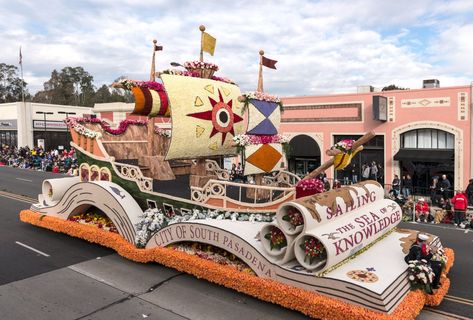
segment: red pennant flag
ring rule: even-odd
[[[263,65],[269,68],[276,69],[276,68],[275,64],[278,62],[276,60],[272,60],[267,58],[263,56],[262,57],[262,65]]]
[[[163,50],[163,46],[159,46],[155,45],[154,50],[155,51],[162,51]]]

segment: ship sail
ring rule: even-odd
[[[233,137],[245,132],[246,125],[243,119],[243,108],[238,98],[241,94],[238,86],[220,81],[175,75],[162,74],[161,78],[166,89],[172,121],[172,136],[170,145],[165,160],[180,159],[192,159],[211,156],[226,155],[236,155],[236,148],[233,144]]]
[[[246,96],[245,104],[248,109],[248,126],[246,134],[250,136],[251,144],[246,146],[244,154],[245,158],[244,175],[249,175],[272,172],[281,168],[281,164],[284,158],[284,153],[281,143],[281,137],[278,133],[281,119],[280,103],[278,100],[270,101],[274,97],[257,92],[253,98],[251,94]]]

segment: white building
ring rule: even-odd
[[[92,109],[87,107],[70,106],[47,104],[28,102],[17,102],[0,104],[0,144],[14,145],[19,147],[26,146],[32,147],[41,145],[48,149],[62,147],[69,148],[69,134],[66,126],[64,120],[67,116],[76,117],[81,117],[92,114]]]

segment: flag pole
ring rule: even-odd
[[[204,25],[200,25],[199,28],[199,29],[201,32],[201,38],[200,55],[200,61],[203,62],[203,48],[204,42],[203,44],[204,38],[204,32],[206,29]]]
[[[155,38],[153,41],[152,51],[153,50],[151,66],[150,79],[150,81],[155,81],[155,56],[157,40]]]
[[[21,45],[20,47],[19,58],[20,58],[19,60],[21,76],[22,82],[21,86],[22,94],[22,100],[23,104],[25,101],[24,90],[24,86],[23,69],[22,58]]]
[[[257,91],[260,92],[264,92],[263,87],[263,75],[262,60],[264,53],[264,51],[262,50],[259,51],[260,57],[259,67],[258,84]]]
[[[155,121],[155,117],[153,117],[148,119],[148,133],[147,131],[148,139],[147,143],[148,149],[148,156],[153,156],[153,145],[154,137]],[[154,81],[156,80],[155,75],[155,60],[156,52],[157,40],[153,38],[153,43],[152,50],[153,50],[151,66],[150,79],[150,81]]]

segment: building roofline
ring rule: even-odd
[[[434,88],[420,88],[416,89],[398,90],[381,91],[373,92],[366,92],[360,93],[356,92],[350,93],[338,93],[332,94],[314,95],[310,95],[304,96],[306,95],[297,96],[281,97],[282,100],[286,100],[306,98],[321,98],[326,97],[349,96],[373,95],[388,95],[392,92],[397,93],[409,91],[407,92],[415,92],[427,90],[436,90],[436,91],[456,89],[470,88],[470,85],[463,85],[461,86],[444,87]]]

